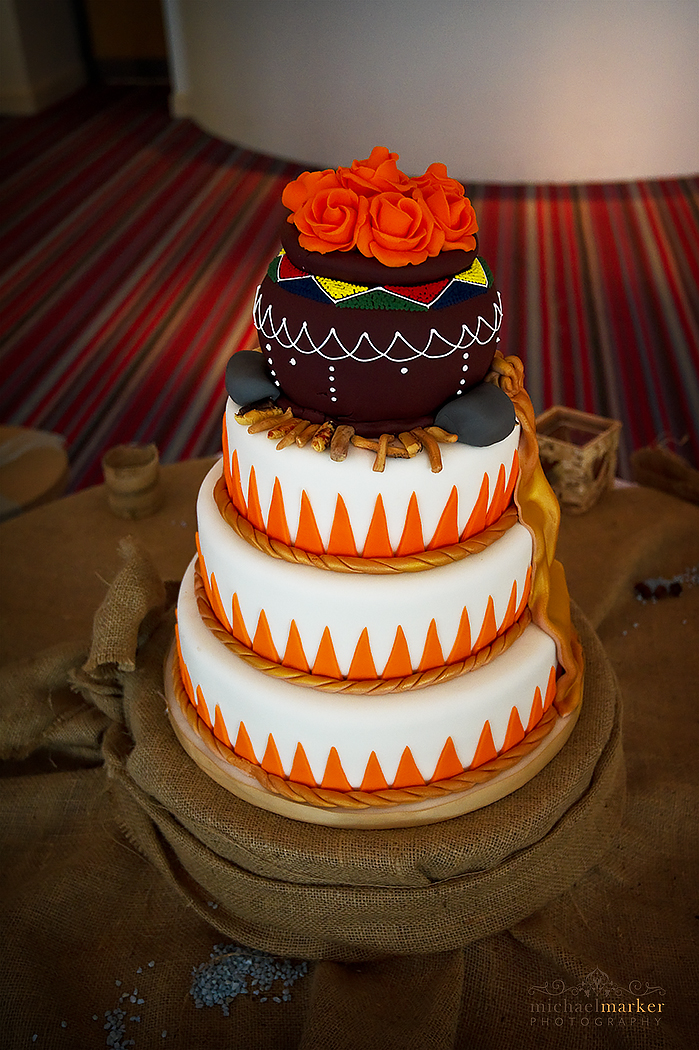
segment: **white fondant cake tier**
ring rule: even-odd
[[[219,597],[226,626],[237,638],[265,657],[297,667],[299,663],[285,656],[293,623],[306,660],[302,670],[313,669],[325,634],[325,648],[331,644],[342,677],[371,678],[382,676],[396,644],[397,633],[402,630],[411,665],[402,667],[399,675],[459,661],[486,645],[515,622],[526,602],[533,545],[529,531],[517,522],[488,547],[461,560],[425,571],[397,573],[389,576],[358,573],[340,573],[276,559],[256,549],[235,533],[220,513],[213,491],[223,472],[220,462],[209,472],[199,491],[197,513],[202,575],[206,574],[209,589]],[[366,672],[367,652],[372,654],[374,673]],[[410,461],[399,461],[398,468],[408,466]],[[360,644],[358,662],[352,664]],[[389,670],[385,677],[399,677]]]
[[[342,789],[344,776],[348,786],[359,790],[366,783],[369,769],[372,784],[381,775],[387,785],[402,786],[407,760],[424,781],[443,778],[445,756],[449,756],[449,775],[454,775],[456,760],[463,769],[503,749],[536,723],[555,693],[556,648],[552,639],[531,623],[515,643],[492,662],[459,678],[415,690],[379,695],[330,694],[263,674],[230,651],[202,622],[195,594],[195,558],[184,577],[178,603],[178,632],[184,680],[202,718],[215,728],[216,735],[240,754],[271,772],[329,788]],[[417,575],[434,578],[435,571]]]
[[[278,538],[283,538],[269,519],[276,481],[283,503],[283,512],[291,544],[310,550],[298,533],[304,492],[312,512],[324,550],[337,554],[362,554],[380,496],[392,553],[398,552],[411,503],[417,503],[422,540],[405,554],[434,546],[445,546],[437,527],[452,533],[451,543],[481,531],[486,513],[491,521],[503,512],[504,492],[513,487],[520,428],[518,422],[506,439],[483,448],[457,443],[440,445],[443,469],[434,473],[424,452],[411,459],[388,459],[383,472],[373,472],[374,453],[352,446],[345,461],[335,463],[328,453],[318,453],[308,445],[301,448],[294,444],[280,451],[265,433],[252,434],[234,418],[239,407],[229,398],[224,419],[224,450],[231,473],[239,477],[243,507],[231,493],[238,510],[251,521],[256,516],[252,509],[258,502],[263,529]],[[339,549],[331,541],[340,496],[351,528],[355,549]]]

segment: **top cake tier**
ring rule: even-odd
[[[477,219],[461,184],[449,177],[443,164],[432,164],[423,175],[410,178],[397,168],[397,155],[377,146],[366,160],[354,161],[350,167],[304,173],[286,187],[282,199],[290,213],[282,227],[282,251],[270,266],[255,298],[254,317],[263,358],[252,365],[261,381],[256,387],[227,386],[232,398],[240,404],[256,400],[247,394],[254,388],[308,421],[351,425],[358,434],[371,437],[438,423],[457,433],[465,444],[486,445],[509,434],[513,421],[511,413],[492,431],[480,432],[479,420],[494,415],[492,391],[486,407],[476,405],[474,413],[455,404],[486,378],[495,352],[502,316],[500,296],[486,262],[477,255]],[[451,406],[444,425],[435,417],[447,406]],[[232,369],[244,369],[239,360]]]
[[[492,360],[502,316],[500,297],[485,266],[477,258],[469,270],[425,286],[366,286],[310,275],[297,269],[283,253],[271,266],[257,294],[253,312],[262,350],[272,375],[283,391],[280,403],[314,422],[331,418],[369,436],[431,424],[441,406],[483,380]]]

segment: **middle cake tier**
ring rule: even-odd
[[[519,523],[513,510],[491,529],[485,547],[467,556],[426,570],[382,574],[339,572],[273,557],[250,544],[235,531],[226,515],[236,518],[219,463],[210,472],[201,487],[197,506],[200,571],[211,606],[223,627],[239,642],[267,660],[319,676],[356,679],[398,678],[463,661],[506,633],[523,615],[528,601],[533,543],[529,531]]]

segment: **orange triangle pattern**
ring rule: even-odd
[[[458,514],[458,492],[456,486],[453,487],[429,545],[427,549],[432,550],[453,545],[459,543]]]
[[[496,758],[497,754],[493,739],[490,723],[487,719],[481,733],[474,757],[469,768],[476,768]]]
[[[178,631],[176,627],[176,641],[182,676],[186,691],[203,720],[221,742],[243,758],[282,778],[286,777],[273,735],[269,734],[264,756],[258,763],[245,723],[240,722],[236,742],[232,745],[219,706],[215,705],[215,719],[213,726],[201,687],[197,686],[195,700],[190,677],[182,656]],[[517,707],[512,706],[501,754],[516,746],[537,724],[554,699],[556,687],[556,666],[550,671],[544,704],[538,685],[535,692],[529,720],[525,731]],[[460,760],[452,738],[448,737],[429,782],[445,780],[460,774],[464,768]],[[322,781],[321,787],[329,790],[350,791],[352,787],[345,774],[337,749],[333,747],[330,751]],[[397,789],[426,784],[407,745],[401,756],[392,787]],[[313,787],[317,785],[303,746],[298,742],[288,780]],[[372,751],[367,762],[361,786],[361,791],[377,791],[386,789],[388,785],[376,753]],[[490,722],[485,721],[470,768],[477,768],[497,757]]]
[[[326,625],[323,633],[312,669],[312,674],[341,679],[342,675],[337,660],[329,629]]]
[[[205,573],[203,579],[208,599],[219,621],[242,644],[270,661],[302,671],[332,678],[358,680],[405,677],[414,674],[411,655],[403,629],[398,625],[389,658],[380,675],[376,669],[367,627],[361,631],[346,677],[340,670],[330,629],[325,627],[312,669],[307,658],[296,622],[292,619],[283,658],[279,656],[264,609],[260,612],[254,636],[250,638],[242,613],[237,593],[232,595],[232,622],[228,622],[215,579],[212,575],[212,586],[207,586]],[[489,599],[485,617],[477,642],[472,648],[470,626],[467,608],[463,608],[455,641],[447,661],[445,661],[435,619],[430,621],[420,662],[416,671],[422,671],[459,661],[493,640],[496,634],[492,596]]]
[[[385,510],[382,497],[379,493],[376,499],[374,510],[362,552],[362,558],[376,558],[391,557],[393,553],[390,541]]]
[[[249,649],[252,649],[252,643],[243,618],[237,594],[234,592],[232,598],[232,625],[231,632],[236,639]]]
[[[312,787],[318,786],[302,744],[298,741],[289,777],[287,779],[273,735],[269,734],[263,759],[258,762],[244,723],[240,722],[235,747],[231,742],[219,705],[215,705],[215,720],[212,728],[208,709],[201,689],[198,685],[196,692],[196,706],[199,714],[220,741],[239,756],[273,774],[285,779]],[[535,727],[543,713],[540,689],[537,687],[528,726],[524,730],[517,707],[512,708],[502,748],[496,752],[489,721],[485,722],[470,768],[477,768],[516,747],[528,732]],[[464,769],[451,736],[445,742],[430,782],[436,782],[449,779],[463,773]],[[405,746],[391,787],[397,789],[422,785],[426,783],[414,759],[410,746]],[[320,787],[330,790],[349,791],[353,788],[346,776],[336,748],[332,746]],[[371,751],[359,790],[368,792],[385,790],[389,786],[375,751]],[[555,683],[555,667],[552,671]]]
[[[424,785],[425,782],[414,760],[410,747],[406,746],[399,762],[395,778],[392,785],[393,788],[400,788],[420,785]]]
[[[504,496],[504,507],[509,506],[513,495],[515,486],[519,473],[519,460],[518,451],[516,448],[514,451],[512,464]]]
[[[180,654],[180,665],[181,673],[187,694],[191,703],[196,706],[193,684],[186,664]]]
[[[215,718],[213,730],[215,736],[226,746],[232,750],[232,746],[218,703],[215,706]]]
[[[247,760],[254,764],[260,765],[255,754],[249,735],[243,722],[241,721],[239,727],[234,750],[238,756]]]
[[[462,541],[483,531],[486,526],[486,519],[488,506],[489,492],[489,476],[485,474],[482,481],[480,490],[475,504],[468,521],[461,535]]]
[[[537,685],[532,705],[529,720],[526,729],[527,732],[531,731],[540,721],[544,714],[541,692],[540,688]]]
[[[316,787],[317,783],[314,777],[304,749],[300,742],[298,742],[289,776],[289,780],[311,787]]]
[[[373,750],[368,759],[360,790],[365,791],[372,791],[385,790],[388,785],[375,752]]]
[[[247,518],[247,508],[243,493],[238,459],[237,450],[233,450],[230,479],[229,495],[233,504],[240,514]]]
[[[372,654],[368,633],[368,629],[364,628],[361,633],[348,671],[347,678],[353,680],[375,679],[378,677]]]
[[[445,663],[436,625],[435,619],[433,617],[428,628],[427,634],[422,656],[418,667],[418,671],[424,671],[436,667],[442,666]]]
[[[225,414],[223,418],[222,439],[222,455],[224,479],[229,495],[233,492],[233,480],[230,465],[229,446],[226,421]]]
[[[195,533],[195,540],[196,548],[198,553],[200,573],[205,587],[207,599],[209,595],[208,586],[208,575],[204,559],[201,548],[198,529]]]
[[[206,596],[209,603],[213,608],[213,600],[209,580],[208,573],[203,555],[201,549],[198,529],[195,533],[195,542],[198,554],[199,566],[200,575],[203,583]]]
[[[517,596],[517,581],[514,579],[509,600],[505,615],[501,624],[498,630],[498,635],[502,635],[507,630],[514,624],[517,610],[516,606]]]
[[[455,485],[451,492],[429,545],[425,548],[416,493],[411,494],[401,538],[395,555],[402,556],[452,545],[480,532],[499,518],[511,501],[519,470],[518,452],[515,448],[511,467],[506,483],[504,465],[500,466],[496,486],[489,506],[489,477],[484,475],[476,503],[462,533],[458,535],[458,493]],[[236,509],[258,529],[287,544],[291,542],[281,486],[276,477],[266,527],[260,505],[254,468],[250,468],[247,502],[244,497],[237,450],[229,455],[227,428],[224,423],[222,442],[224,476],[229,495]],[[368,558],[389,557],[393,555],[382,497],[378,495],[361,556]],[[357,550],[350,519],[342,498],[339,494],[327,552],[356,556]],[[312,553],[321,554],[325,551],[310,500],[303,490],[295,546]]]
[[[451,736],[448,737],[437,763],[432,779],[432,781],[446,780],[463,772],[464,767],[460,760]]]
[[[232,629],[224,609],[215,575],[211,573],[211,580],[210,603],[215,614],[222,626],[230,633],[232,633]]]
[[[490,506],[486,518],[486,528],[497,521],[504,511],[505,507],[504,500],[504,496],[506,484],[505,477],[505,469],[503,464],[501,464],[499,470],[495,488]]]
[[[357,556],[357,549],[347,509],[342,496],[338,494],[327,550],[328,554]]]
[[[279,479],[275,477],[272,496],[269,509],[266,532],[271,537],[279,540],[286,545],[290,545],[290,536]]]
[[[295,546],[310,553],[320,554],[324,553],[323,543],[309,498],[304,489],[301,496],[301,503],[298,527],[295,542]]]
[[[544,703],[544,711],[548,710],[554,700],[556,692],[556,667],[552,666],[549,676]]]
[[[254,638],[251,647],[257,654],[275,663],[280,663],[280,659],[276,648],[274,644],[264,609],[262,609],[259,616]]]
[[[414,491],[411,495],[401,538],[396,552],[397,556],[405,556],[424,551],[424,543],[422,525],[416,493]]]
[[[248,506],[247,517],[251,524],[259,531],[265,532],[265,525],[260,504],[256,481],[255,469],[251,465],[248,486]]]
[[[494,610],[494,602],[492,596],[489,596],[483,621],[478,637],[475,642],[473,648],[475,652],[487,645],[498,635],[497,627]]]
[[[213,727],[206,702],[200,685],[197,685],[196,690],[196,705],[198,713],[202,719],[211,730]]]
[[[215,576],[211,577],[211,585],[207,585],[205,571],[202,577],[209,602],[221,625],[243,645],[272,662],[321,676],[354,680],[402,678],[413,674],[412,658],[403,629],[398,625],[389,658],[381,673],[377,672],[367,628],[361,631],[346,677],[340,670],[330,629],[325,627],[312,669],[307,658],[296,622],[292,619],[283,658],[281,658],[274,642],[264,609],[260,612],[253,640],[249,635],[241,610],[237,592],[232,595],[232,623],[228,620],[220,596]],[[475,643],[471,644],[471,630],[467,607],[463,608],[455,640],[447,660],[445,661],[435,619],[430,621],[421,658],[416,671],[421,672],[447,664],[457,663],[489,644],[512,625],[520,616],[525,604],[525,594],[517,614],[513,615],[516,585],[515,581],[505,617],[498,631],[496,624],[493,599],[489,596],[483,623]]]
[[[412,674],[412,665],[411,658],[404,632],[400,624],[397,628],[394,641],[389,658],[382,673],[382,677],[387,679],[405,677]]]
[[[447,661],[450,664],[458,662],[467,658],[472,653],[470,623],[467,609],[464,605],[462,612],[458,629],[455,641]]]
[[[195,705],[195,700],[193,687],[190,675],[186,664],[184,660],[182,652],[178,626],[176,624],[175,633],[176,643],[181,675],[186,692],[191,703]]]
[[[517,707],[513,706],[511,712],[505,737],[500,753],[506,752],[520,743],[526,733],[521,721]]]
[[[521,601],[516,613],[515,620],[519,620],[528,601],[531,587],[532,571],[531,564],[527,570]]]
[[[284,778],[285,774],[274,738],[270,732],[264,755],[260,764],[263,769],[267,772],[278,776]]]
[[[294,619],[292,619],[290,626],[287,644],[282,662],[284,666],[290,667],[303,672],[309,672],[310,668],[305,654],[298,629]]]
[[[337,750],[333,747],[331,747],[324,774],[321,783],[321,787],[328,790],[349,791],[353,789],[347,778],[341,764]]]

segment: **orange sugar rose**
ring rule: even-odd
[[[338,186],[321,190],[307,200],[294,215],[293,219],[299,232],[299,243],[303,248],[323,254],[332,251],[348,251],[356,246],[358,233],[366,221],[368,206],[367,199],[358,195],[352,190],[342,186]]]
[[[416,186],[426,195],[430,192],[442,188],[449,198],[463,197],[465,192],[463,185],[456,180],[448,176],[446,166],[442,163],[437,162],[430,165],[422,176],[418,176],[413,180]]]
[[[374,257],[387,266],[418,264],[444,250],[471,250],[476,246],[475,234],[478,229],[474,211],[461,183],[449,176],[443,163],[432,163],[421,177],[410,178],[397,168],[398,154],[389,152],[386,147],[374,147],[369,158],[353,161],[351,167],[303,173],[283,190],[282,201],[291,213],[286,220],[297,227],[301,247],[324,254],[333,251],[349,251],[356,247],[365,256]]]
[[[316,194],[323,190],[340,187],[340,182],[336,172],[332,169],[326,169],[322,171],[308,171],[303,173],[296,179],[285,186],[282,195],[282,203],[292,214],[287,221],[293,222],[293,214]]]
[[[398,154],[389,152],[386,147],[374,147],[369,158],[362,160],[354,160],[349,168],[341,167],[336,170],[341,183],[362,195],[369,196],[383,192],[400,191],[407,192],[413,187],[413,181],[397,168]]]
[[[470,201],[465,195],[464,187],[456,180],[448,177],[445,164],[435,163],[429,166],[424,175],[415,179],[416,184],[440,229],[444,230],[445,240],[442,250],[456,249],[471,250],[476,246],[475,235],[478,229],[475,213]]]
[[[478,228],[474,210],[469,199],[463,196],[450,197],[442,187],[422,196],[434,219],[437,227],[443,231],[445,239],[441,250],[451,250],[460,249],[468,251],[476,247],[475,234]]]
[[[382,193],[371,198],[369,205],[368,220],[358,229],[357,246],[361,253],[368,257],[372,256],[388,267],[423,263],[427,257],[438,254],[444,242],[444,233],[436,224],[424,201],[395,191]]]

